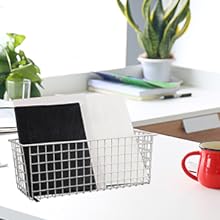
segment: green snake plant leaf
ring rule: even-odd
[[[147,55],[147,58],[158,59],[170,58],[171,54],[170,53],[173,45],[178,38],[184,34],[190,22],[190,11],[189,4],[190,0],[172,0],[170,4],[165,8],[163,4],[163,0],[143,0],[141,10],[145,23],[143,32],[135,22],[132,16],[130,8],[129,0],[126,0],[126,4],[122,4],[122,0],[117,0],[118,5],[120,9],[126,18],[128,23],[135,31],[137,35],[137,39],[140,45],[145,51]],[[180,25],[185,21],[184,25]]]
[[[125,15],[127,18],[128,22],[133,29],[137,32],[141,32],[138,26],[135,22],[132,16],[130,6],[129,0],[126,1],[125,11]]]
[[[144,49],[148,56],[148,57],[154,53],[152,46],[152,44],[149,38],[145,38],[147,37],[143,34],[145,33],[139,32],[138,31],[137,36],[138,42],[140,46]]]
[[[191,19],[191,13],[189,10],[187,13],[185,22],[183,26],[181,27],[183,28],[178,28],[175,36],[175,40],[182,36],[186,31],[188,29]]]
[[[175,35],[177,34],[178,25],[185,19],[187,15],[189,10],[189,6],[190,0],[186,0],[185,4],[182,7],[177,14],[177,11],[174,16],[170,21],[166,27],[164,31],[163,37],[160,43],[159,52],[161,58],[169,58],[170,54],[170,51],[174,42],[172,41],[175,39]]]
[[[125,17],[125,7],[120,0],[117,0],[118,5],[121,11],[124,15]]]
[[[155,9],[152,14],[151,17],[153,18],[151,18],[153,26],[158,35],[160,40],[161,40],[162,36],[163,36],[163,32],[165,28],[165,23],[163,19],[164,15],[164,12],[162,4],[162,0],[157,0],[156,4]]]
[[[143,33],[142,32],[138,32],[137,35],[137,41],[140,47],[145,50],[145,47],[143,43]]]
[[[132,16],[130,6],[129,0],[126,0],[126,4],[125,5],[119,0],[117,0],[118,5],[120,9],[126,18],[128,23],[135,31],[136,32],[141,32],[141,31],[138,26],[135,22]]]
[[[164,17],[163,19],[166,25],[169,23],[169,22],[173,17],[179,4],[181,0],[176,0],[178,1],[171,1],[170,5],[167,7],[164,13]]]
[[[148,19],[150,11],[150,7],[152,2],[152,0],[143,0],[142,7],[142,14],[145,19]]]
[[[184,24],[181,28],[179,28],[177,27],[176,33],[173,37],[170,42],[169,49],[170,51],[172,47],[176,40],[183,35],[188,28],[188,27],[190,23],[191,18],[191,14],[190,11],[188,11],[186,17]]]
[[[158,47],[160,42],[159,35],[154,28],[150,16],[151,18],[150,10],[152,2],[152,0],[144,0],[143,4],[142,5],[142,11],[145,17],[145,21],[146,21],[144,29],[144,36],[143,43],[145,46],[145,48],[148,47],[148,50],[146,49],[148,59],[149,58],[156,58],[158,55]]]

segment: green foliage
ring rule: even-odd
[[[125,4],[122,3],[121,0],[117,0],[118,5],[123,14],[126,18],[128,23],[134,30],[137,34],[137,38],[140,45],[145,51],[148,58],[157,59],[163,59],[171,57],[171,50],[176,40],[184,34],[188,27],[190,23],[191,18],[190,9],[190,0],[172,0],[170,4],[167,8],[164,8],[162,0],[143,0],[142,7],[142,15],[145,21],[144,29],[143,32],[135,22],[132,16],[130,6],[129,0],[126,0]]]
[[[15,81],[17,80],[21,80],[25,78],[31,80],[31,97],[35,97],[40,96],[39,85],[40,87],[42,81],[39,75],[40,74],[40,70],[38,66],[29,58],[25,55],[24,51],[20,50],[17,51],[17,47],[20,46],[25,39],[25,36],[12,33],[8,33],[6,42],[0,42],[0,98],[3,98],[6,90],[6,81],[9,80]]]

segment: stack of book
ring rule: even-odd
[[[169,95],[174,95],[180,88],[180,83],[176,82],[169,82],[151,81],[128,76],[121,75],[113,73],[105,72],[94,72],[100,77],[96,79],[90,79],[88,82],[88,90],[90,91],[103,93],[108,94],[115,94],[124,95],[129,98],[139,100],[146,100],[158,98],[162,96]]]
[[[14,131],[18,130],[16,128],[16,123],[14,109],[12,102],[3,100],[0,99],[0,133],[16,132]]]

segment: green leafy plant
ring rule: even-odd
[[[137,38],[140,45],[145,51],[148,58],[155,59],[163,59],[172,57],[171,50],[176,40],[184,34],[188,27],[190,23],[191,15],[189,6],[190,4],[190,0],[172,0],[169,6],[164,8],[162,0],[143,0],[142,7],[142,15],[145,21],[144,29],[143,32],[135,22],[132,16],[131,11],[129,0],[126,0],[125,4],[122,3],[121,0],[117,0],[118,5],[121,10],[123,14],[126,18],[128,23],[134,30],[137,34]]]
[[[42,81],[39,75],[40,74],[40,70],[38,66],[29,58],[25,55],[24,51],[20,50],[17,51],[17,47],[20,46],[25,39],[25,36],[12,33],[8,33],[7,38],[4,42],[0,42],[0,98],[3,98],[6,90],[6,82],[7,80],[16,81],[21,80],[25,78],[31,80],[31,97],[37,97],[41,95],[39,89],[39,85],[40,87]]]

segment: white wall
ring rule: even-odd
[[[118,8],[115,0],[32,0],[0,0],[0,14],[1,26],[0,33],[13,32],[23,34],[27,37],[21,48],[30,56],[41,69],[43,76],[60,75],[65,74],[85,72],[96,70],[119,68],[125,66],[126,46],[126,23]]]
[[[189,67],[208,71],[213,72],[220,72],[220,17],[220,1],[216,0],[191,0],[192,20],[189,28],[186,34],[180,39],[176,43],[174,50],[173,50],[176,57],[176,63],[177,65]]]

